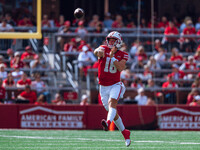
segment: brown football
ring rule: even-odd
[[[76,10],[75,8],[74,14],[75,18],[79,19],[83,18],[85,14],[83,9],[81,8],[77,8]]]

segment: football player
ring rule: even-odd
[[[123,43],[122,38],[120,33],[116,31],[112,31],[114,32],[110,32],[106,38],[106,44],[108,45],[102,45],[95,49],[94,53],[98,58],[99,63],[98,70],[98,75],[100,87],[100,92],[101,100],[105,108],[108,112],[107,116],[107,120],[103,119],[101,123],[105,131],[108,131],[110,125],[113,120],[115,124],[121,132],[125,139],[125,143],[127,147],[131,144],[130,135],[130,131],[126,129],[125,128],[121,118],[118,114],[117,111],[117,105],[119,98],[122,98],[124,93],[125,93],[125,88],[124,84],[120,81],[120,72],[125,69],[125,65],[127,60],[128,60],[128,54],[125,52],[119,50],[119,49]]]

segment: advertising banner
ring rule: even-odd
[[[52,128],[59,129],[63,128],[76,129],[80,129],[85,128],[84,121],[84,111],[80,110],[67,110],[66,107],[60,107],[59,110],[55,107],[51,107],[35,106],[34,107],[26,108],[20,108],[19,114],[20,122],[20,127],[23,128],[46,128],[44,129]]]

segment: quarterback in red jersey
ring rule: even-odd
[[[124,84],[120,81],[120,72],[125,69],[125,65],[127,60],[128,60],[128,54],[125,52],[119,50],[123,42],[122,41],[121,34],[118,32],[114,31],[110,33],[107,35],[106,40],[107,45],[102,45],[95,49],[94,53],[98,58],[99,65],[98,68],[98,75],[100,87],[100,92],[101,100],[105,108],[108,112],[107,119],[107,121],[103,119],[101,123],[103,127],[104,130],[107,131],[112,121],[114,121],[115,124],[124,136],[126,146],[128,146],[131,144],[130,135],[130,131],[126,129],[125,128],[121,118],[118,114],[117,111],[117,107],[118,99],[123,97],[123,95],[125,92],[125,88]]]

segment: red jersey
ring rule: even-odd
[[[105,86],[109,86],[114,84],[118,82],[120,82],[120,73],[111,61],[110,56],[110,54],[109,56],[111,50],[108,46],[102,45],[101,46],[103,49],[104,47],[105,57],[103,58],[101,58],[97,61],[99,61],[98,72],[99,84]],[[119,61],[121,61],[123,59],[127,61],[128,59],[128,53],[118,50],[114,55],[115,58]]]
[[[23,68],[24,67],[24,64],[23,61],[21,61],[21,60],[18,62],[18,64],[15,64],[16,59],[15,58],[11,59],[11,61],[10,61],[10,66],[11,68]],[[15,65],[14,64],[15,64]]]
[[[19,95],[27,99],[28,101],[29,99],[29,103],[32,104],[37,100],[37,96],[35,92],[33,91],[28,92],[24,91]]]
[[[31,80],[29,79],[25,80],[27,81],[19,80],[17,83],[17,84],[22,85],[31,85]]]
[[[176,56],[171,56],[170,61],[183,61],[183,57],[180,55]]]
[[[170,83],[167,81],[162,84],[162,88],[175,88],[178,87],[176,83],[174,82]],[[166,93],[164,94],[176,92],[175,91],[174,89],[172,90],[169,89],[163,93]]]
[[[165,29],[164,34],[167,35],[171,35],[169,34],[178,35],[179,33],[179,32],[177,28],[175,27],[171,27],[169,26]],[[172,37],[168,38],[170,37],[166,37],[166,40],[172,42],[177,40],[177,38]]]
[[[196,31],[194,27],[190,28],[186,28],[188,27],[184,28],[183,33],[185,35],[197,34],[196,33]],[[184,38],[184,39],[195,40],[195,38],[190,38],[192,37],[188,38]]]
[[[171,74],[174,79],[183,79],[185,75],[186,74],[182,71],[180,69],[177,73],[173,72]]]
[[[30,57],[34,58],[38,55],[37,54],[30,52],[31,53],[26,52],[22,53],[21,58],[21,60],[22,60],[26,58],[30,58]]]

